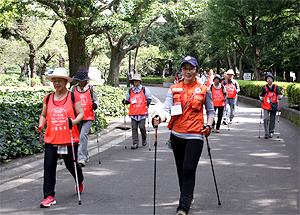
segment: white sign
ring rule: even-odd
[[[245,81],[246,80],[251,80],[251,73],[244,73],[243,77]]]

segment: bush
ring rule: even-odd
[[[300,105],[300,84],[292,84],[288,85],[286,89],[288,97],[288,103],[291,104]]]
[[[170,83],[174,83],[175,79],[175,76],[170,76],[166,78],[165,77],[164,82]]]
[[[163,78],[157,77],[159,78],[147,77],[142,77],[142,83],[153,84],[163,84],[164,80]],[[127,77],[119,77],[119,82],[127,82]]]
[[[0,92],[0,162],[6,162],[14,158],[35,154],[42,151],[42,146],[38,134],[35,133],[34,128],[38,123],[42,108],[42,100],[50,91],[21,91],[17,92]],[[96,111],[98,132],[108,125],[105,118],[110,117],[119,117],[123,115],[124,111],[124,107],[121,101],[126,95],[126,88],[122,87],[100,86],[96,86],[96,91],[99,98],[100,106]],[[94,123],[91,130],[93,132],[97,129]]]

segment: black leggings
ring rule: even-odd
[[[48,196],[55,196],[55,190],[54,192],[56,180],[56,170],[58,157],[57,150],[58,148],[53,146],[52,144],[45,144],[44,168],[44,184],[43,188],[44,194],[44,199]],[[62,155],[64,160],[65,165],[74,178],[75,181],[75,173],[73,157],[72,150],[72,146],[68,146],[68,154],[66,154]],[[74,145],[74,148],[76,164],[78,177],[78,184],[82,183],[83,179],[83,177],[82,170],[80,166],[77,162],[77,157],[78,145]]]
[[[214,107],[215,113],[217,108],[218,110],[218,117],[217,121],[216,130],[219,130],[223,114],[224,108],[223,106],[219,107]],[[215,121],[214,119],[213,126],[215,125]]]
[[[176,211],[182,210],[188,213],[193,196],[195,184],[195,178],[197,166],[202,152],[203,145],[203,141],[198,139],[182,139],[177,137],[172,134],[171,137],[171,142],[176,164],[179,183],[180,192],[181,192],[180,196],[179,205]]]

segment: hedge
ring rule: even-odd
[[[298,83],[278,82],[274,82],[274,84],[278,85],[282,91],[283,95],[288,97],[288,102],[289,104],[300,105],[300,84]],[[266,81],[253,81],[237,80],[240,86],[241,90],[239,94],[245,96],[250,97],[256,99],[258,99],[262,86],[266,85]]]
[[[142,81],[143,83],[152,84],[163,84],[164,80],[163,78],[159,78],[147,77],[142,77]],[[127,77],[119,77],[119,82],[127,82]]]

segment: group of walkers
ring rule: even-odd
[[[196,171],[205,140],[210,134],[216,124],[216,132],[219,132],[222,117],[229,118],[232,124],[237,94],[240,90],[238,82],[233,79],[234,74],[233,70],[228,70],[224,80],[219,74],[214,75],[211,69],[206,82],[198,77],[199,67],[197,60],[193,57],[187,56],[182,60],[180,67],[182,78],[175,84],[168,91],[163,109],[152,119],[152,124],[156,129],[160,123],[165,121],[170,117],[168,125],[170,131],[170,146],[174,155],[177,172],[180,193],[179,204],[177,208],[177,215],[187,215],[194,200],[194,192]],[[45,132],[44,183],[43,189],[44,193],[44,200],[40,203],[40,207],[49,207],[56,203],[55,198],[56,167],[59,154],[63,157],[66,167],[72,175],[76,183],[75,190],[80,194],[84,189],[82,168],[89,159],[87,148],[88,132],[95,118],[94,111],[100,105],[94,87],[88,84],[88,71],[83,69],[77,70],[77,75],[72,78],[68,77],[66,70],[62,68],[54,69],[54,73],[46,78],[54,84],[55,92],[46,96],[43,101],[43,107],[38,126],[34,129],[39,134],[47,122],[47,128]],[[127,91],[126,98],[121,101],[124,106],[129,104],[129,115],[131,119],[132,135],[132,149],[139,149],[138,127],[141,133],[143,146],[147,145],[145,122],[149,114],[148,110],[152,97],[150,90],[142,85],[142,80],[140,74],[135,74],[130,81],[133,86]],[[260,95],[265,111],[264,123],[267,139],[273,135],[275,123],[273,103],[282,97],[279,87],[272,84],[275,78],[271,75],[267,75],[266,79],[268,84],[263,87]],[[72,87],[70,91],[65,86],[73,80],[77,80],[78,84]],[[217,123],[214,122],[215,111],[219,111]],[[225,114],[227,106],[231,111],[229,115]],[[206,121],[204,117],[204,105],[206,112]],[[271,116],[267,117],[270,112]]]

